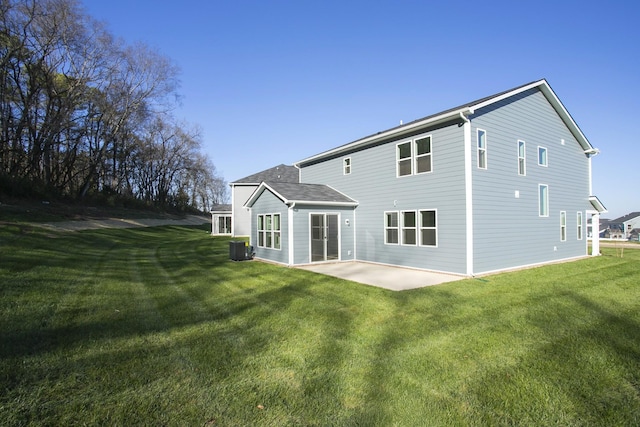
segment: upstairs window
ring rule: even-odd
[[[538,164],[541,166],[548,166],[547,149],[544,147],[538,147]]]
[[[400,143],[396,145],[397,177],[431,172],[433,167],[432,158],[432,135],[417,138],[413,140]]]
[[[431,135],[423,138],[417,139],[415,141],[415,167],[416,173],[422,173],[431,172],[432,167],[431,144]]]
[[[526,157],[525,142],[520,140],[518,142],[518,175],[522,176],[526,175]]]
[[[345,158],[343,161],[343,174],[345,175],[349,175],[351,172],[351,158],[349,157],[350,158]]]
[[[410,141],[397,145],[397,175],[401,176],[412,175],[412,156],[411,141]]]
[[[480,169],[487,169],[487,150],[486,131],[479,129],[477,131],[477,167]]]

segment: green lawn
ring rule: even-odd
[[[228,240],[210,237],[207,227],[174,227],[58,233],[24,226],[0,225],[0,425],[207,425],[224,426],[275,425],[391,425],[406,426],[429,425],[640,425],[640,250],[625,250],[623,259],[615,256],[615,249],[605,249],[602,257],[397,293],[303,271],[256,262],[228,262]]]

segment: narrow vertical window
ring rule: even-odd
[[[436,210],[425,210],[420,212],[420,245],[425,246],[437,246],[437,237],[436,214]]]
[[[477,132],[477,164],[478,168],[483,169],[487,169],[487,148],[486,133],[484,130],[478,129]]]
[[[398,212],[385,212],[385,244],[399,244],[399,233],[398,216]]]
[[[349,175],[351,172],[351,158],[349,157],[350,158],[345,158],[343,162],[343,174],[345,175]]]
[[[577,240],[582,240],[583,238],[583,217],[582,212],[577,212]]]
[[[416,223],[416,211],[406,211],[402,213],[402,245],[416,245],[416,234],[417,230]]]
[[[526,175],[526,157],[525,142],[520,140],[518,142],[518,175],[522,175],[522,176]]]
[[[265,247],[270,248],[272,247],[273,243],[272,238],[273,240],[272,227],[272,216],[270,215],[265,215]]]
[[[541,166],[548,166],[547,149],[543,147],[538,147],[538,164]]]
[[[397,175],[401,176],[412,175],[412,145],[411,140],[397,145]]]
[[[257,220],[258,245],[258,247],[264,247],[265,245],[265,238],[264,219],[264,215],[258,215]]]
[[[276,249],[280,249],[281,243],[281,233],[280,214],[274,214],[273,217],[273,248]]]
[[[540,184],[539,187],[539,217],[548,217],[548,185]]]
[[[561,241],[566,241],[566,212],[561,210],[560,215],[560,233]]]
[[[431,135],[423,138],[417,139],[415,141],[415,169],[416,173],[422,173],[431,172],[432,168],[431,141]]]

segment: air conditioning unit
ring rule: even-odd
[[[238,261],[249,260],[253,258],[253,246],[248,245],[245,241],[230,241],[229,249],[229,253],[230,259],[234,261]]]

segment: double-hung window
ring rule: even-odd
[[[560,215],[560,235],[561,239],[559,239],[563,242],[566,241],[567,236],[566,231],[567,226],[566,219],[566,212],[561,210]]]
[[[416,245],[417,224],[416,211],[401,211],[402,221],[402,245]]]
[[[519,140],[518,141],[518,175],[522,176],[526,175],[526,156],[525,141]]]
[[[548,165],[547,149],[544,147],[540,147],[539,145],[538,150],[538,165],[547,167]]]
[[[577,240],[582,240],[583,238],[583,217],[582,212],[577,212]]]
[[[351,174],[351,159],[350,157],[343,159],[343,173],[344,175],[348,175]]]
[[[275,249],[280,249],[281,245],[281,231],[280,214],[259,214],[257,218],[258,247],[270,248]]]
[[[420,210],[420,246],[437,246],[437,233],[436,214],[436,210]]]
[[[385,244],[399,244],[399,233],[398,212],[385,212]]]
[[[481,129],[477,129],[477,167],[480,169],[487,169],[487,140],[486,131]]]
[[[417,137],[416,139],[399,143],[396,147],[397,175],[398,177],[431,172],[433,167],[432,158],[432,135]]]
[[[543,184],[539,184],[539,217],[549,217],[548,192],[548,185]]]
[[[432,166],[431,138],[431,136],[428,136],[422,138],[416,139],[414,143],[415,145],[415,170],[417,174],[422,173],[431,172]]]

